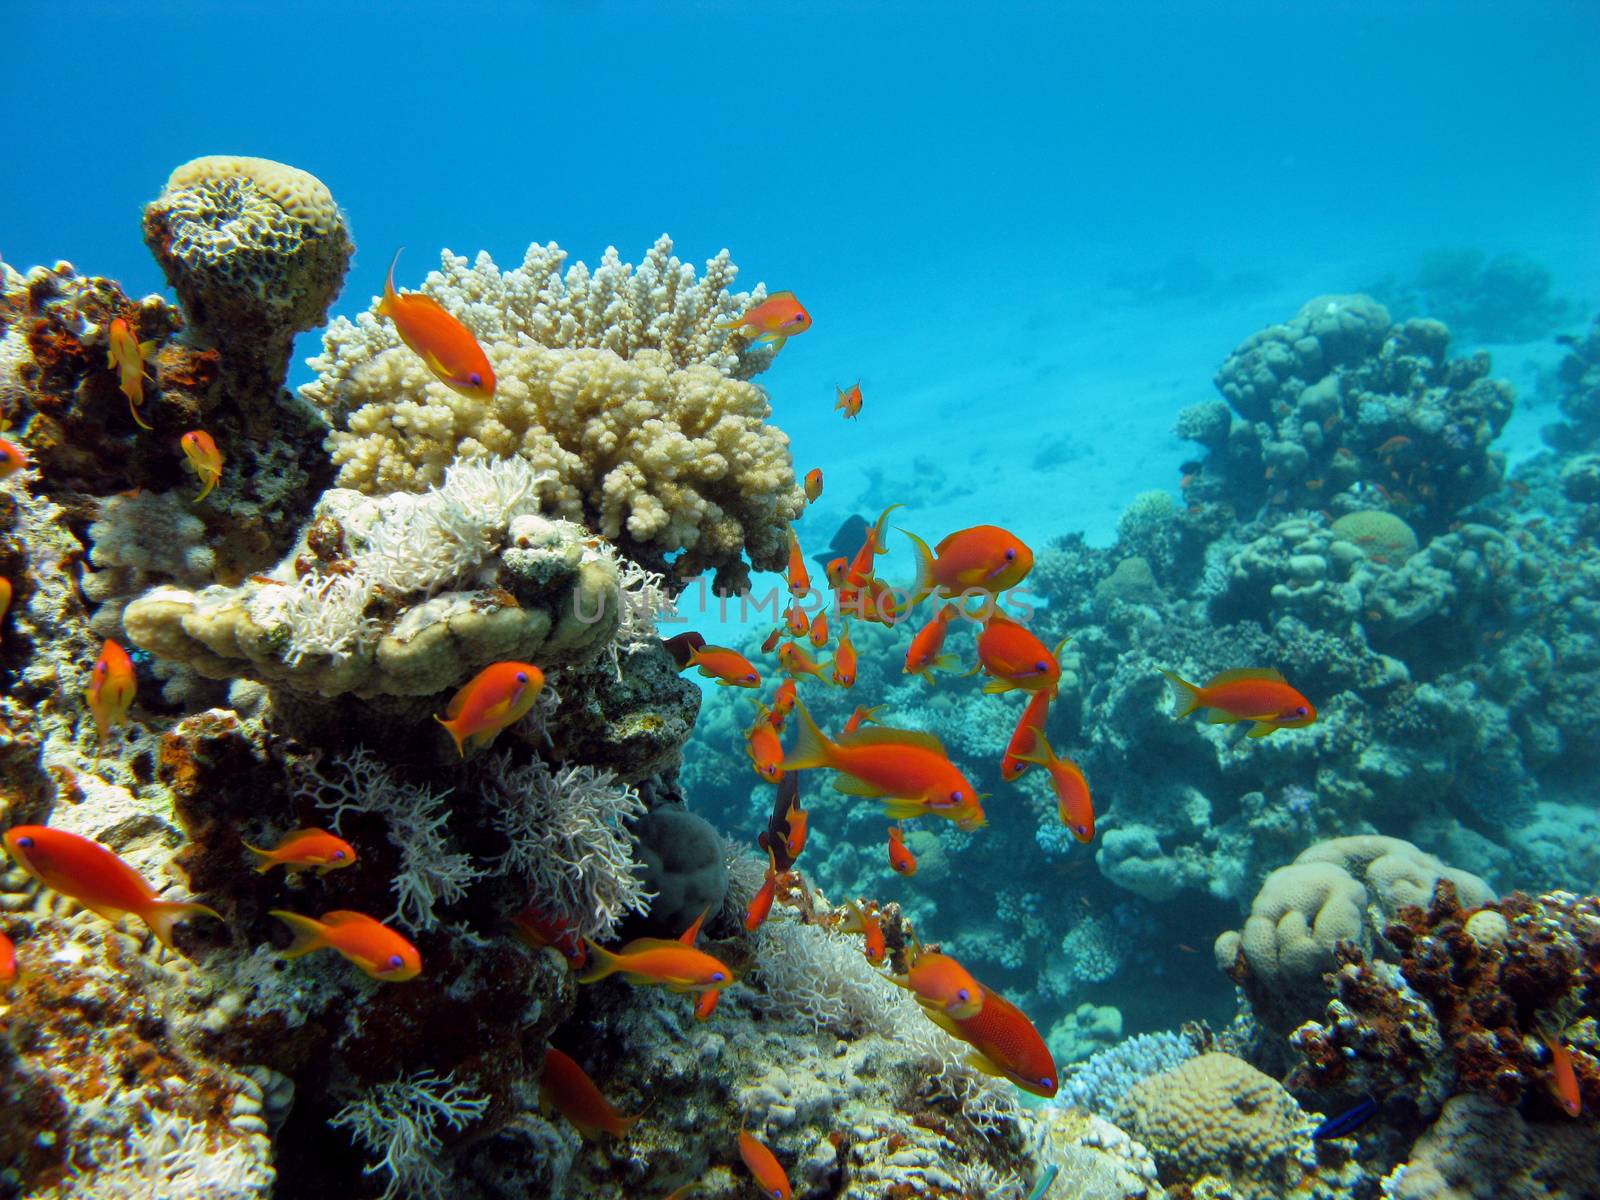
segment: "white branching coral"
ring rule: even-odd
[[[438,1130],[441,1124],[458,1131],[481,1116],[489,1108],[489,1100],[454,1082],[452,1074],[442,1076],[426,1070],[369,1089],[358,1099],[344,1106],[329,1122],[330,1126],[349,1130],[353,1139],[378,1159],[364,1168],[366,1174],[388,1174],[381,1200],[444,1200],[451,1175],[439,1156],[444,1144]]]
[[[302,765],[295,791],[297,798],[309,798],[330,811],[333,828],[342,832],[341,823],[348,813],[381,816],[387,827],[388,840],[401,852],[401,867],[392,884],[398,904],[391,917],[412,932],[430,931],[440,923],[434,908],[463,899],[469,883],[483,875],[467,854],[455,849],[447,828],[449,811],[445,803],[450,791],[434,792],[424,786],[401,782],[376,756],[360,746],[349,754],[333,761],[331,775],[319,765]]]
[[[466,397],[437,382],[420,357],[402,345],[391,323],[370,312],[329,325],[322,354],[310,361],[320,376],[300,394],[325,412],[335,429],[328,442],[344,486],[372,494],[419,490],[438,483],[452,460],[493,455],[522,457],[554,478],[543,500],[548,511],[583,524],[618,542],[627,555],[682,582],[715,568],[719,586],[738,587],[748,574],[744,556],[759,569],[780,569],[787,553],[786,527],[804,508],[784,433],[765,422],[772,413],[764,391],[745,381],[768,364],[771,354],[719,328],[761,297],[727,292],[736,271],[725,253],[710,261],[702,278],[671,255],[671,241],[664,236],[636,272],[611,250],[593,273],[580,263],[561,275],[564,254],[555,246],[531,248],[522,268],[501,272],[485,254],[472,266],[450,253],[422,288],[462,320],[482,344],[497,374],[497,392],[488,399]]]
[[[254,1200],[271,1195],[275,1174],[270,1164],[270,1146],[263,1137],[258,1148],[238,1139],[222,1140],[204,1125],[175,1112],[145,1109],[129,1127],[125,1138],[112,1147],[90,1146],[87,1163],[80,1163],[57,1188],[45,1194],[51,1200],[165,1200],[178,1196],[198,1200]]]
[[[510,844],[498,865],[526,879],[530,903],[550,913],[564,916],[581,935],[604,940],[627,913],[646,911],[650,894],[643,888],[636,854],[637,840],[626,823],[644,814],[646,807],[632,787],[619,783],[612,772],[585,766],[564,766],[553,772],[537,759],[514,767],[509,754],[487,758],[478,778],[482,795],[494,809],[496,827]]]

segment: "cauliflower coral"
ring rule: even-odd
[[[552,477],[545,507],[613,539],[626,556],[681,583],[714,569],[719,589],[743,587],[750,567],[779,570],[787,557],[787,526],[803,509],[785,433],[766,421],[772,412],[765,391],[747,380],[771,362],[771,348],[746,345],[722,328],[765,295],[728,292],[737,271],[723,250],[697,282],[693,268],[673,258],[671,241],[663,235],[636,271],[611,249],[593,273],[580,262],[562,273],[565,254],[553,245],[531,247],[521,268],[502,272],[484,253],[472,264],[447,252],[422,287],[472,330],[493,364],[499,386],[487,400],[460,395],[436,380],[417,356],[402,345],[391,323],[370,312],[329,325],[322,354],[310,361],[319,378],[300,390],[335,426],[328,442],[343,486],[374,494],[425,489],[440,482],[446,466],[457,457],[518,456]]]

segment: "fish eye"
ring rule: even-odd
[[[1053,1077],[1045,1076],[1039,1078],[1038,1083],[1043,1087],[1047,1089],[1055,1087],[1055,1081]]]
[[[725,976],[723,972],[718,971],[713,973],[711,977],[712,982],[720,983],[724,980]]]
[[[1009,561],[1014,560],[1016,556],[1016,552],[1014,548],[1007,548],[1005,552],[1004,557]]]
[[[964,799],[964,793],[960,789],[951,793],[951,802],[958,805],[962,803]]]
[[[1038,661],[1036,664],[1036,670],[1040,672],[1046,672],[1048,669],[1048,664],[1044,661]]]
[[[475,386],[481,386],[482,382],[482,377],[480,373],[474,372],[468,376],[471,385]]]
[[[751,681],[755,681],[757,678],[757,674],[753,672],[746,674],[745,679]]]
[[[20,847],[25,849],[34,847],[34,839],[30,836],[23,836],[16,839],[16,844]]]
[[[345,852],[342,850],[335,850],[332,855],[333,860],[342,860],[345,856]]]
[[[1296,715],[1302,717],[1308,715],[1308,710],[1306,706],[1299,706],[1296,710]]]
[[[389,966],[393,969],[398,969],[404,965],[403,958],[397,954],[389,957]]]
[[[964,1002],[970,1000],[970,993],[968,989],[963,988],[958,990],[957,995],[958,999]]]

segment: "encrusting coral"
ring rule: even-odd
[[[787,526],[803,509],[784,433],[765,422],[771,411],[765,392],[746,380],[771,362],[766,348],[736,349],[719,325],[762,296],[728,292],[736,271],[725,253],[709,262],[699,282],[663,236],[637,270],[617,261],[613,250],[593,275],[580,263],[560,274],[565,255],[557,247],[531,247],[521,268],[502,272],[483,254],[473,266],[449,253],[422,289],[448,308],[477,336],[498,378],[494,396],[476,399],[446,388],[401,341],[391,324],[370,312],[331,323],[313,367],[320,373],[300,394],[326,414],[335,428],[329,442],[341,485],[374,494],[419,490],[440,483],[447,465],[459,457],[520,456],[551,477],[546,508],[612,539],[626,556],[681,583],[714,569],[719,589],[736,590],[747,581],[748,566],[775,571],[787,560]]]

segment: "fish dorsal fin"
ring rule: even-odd
[[[795,299],[795,292],[788,290],[783,291],[769,292],[766,298],[768,301],[780,299]]]
[[[710,910],[708,905],[677,940],[680,944],[691,946],[695,945],[702,926]]]
[[[873,745],[899,745],[919,748],[948,758],[944,747],[936,736],[922,731],[879,727],[871,729],[859,729],[848,734],[842,734],[835,740],[839,746],[850,748]]]
[[[1207,684],[1208,688],[1220,685],[1248,680],[1269,680],[1277,682],[1287,682],[1279,671],[1269,668],[1239,668],[1222,672],[1213,677]]]
[[[685,944],[681,940],[655,937],[640,937],[629,942],[616,952],[620,956],[624,957],[645,952],[667,949],[674,950],[682,950]]]
[[[320,919],[321,923],[329,928],[358,924],[382,924],[366,914],[350,910],[334,910],[323,914]]]

